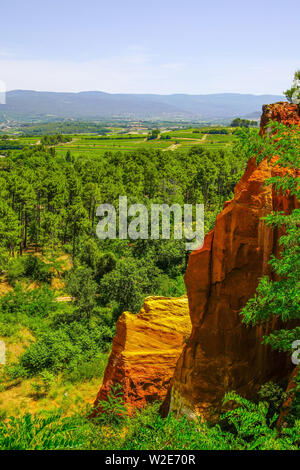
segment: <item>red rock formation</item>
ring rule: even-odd
[[[274,121],[279,122],[285,125],[296,125],[300,126],[300,116],[298,110],[298,105],[294,104],[290,104],[285,102],[280,102],[270,105],[264,105],[262,109],[263,109],[263,113],[261,118],[260,129],[260,134],[266,133],[266,128],[269,121]]]
[[[234,390],[250,398],[260,384],[288,373],[291,363],[283,356],[262,345],[261,340],[266,331],[261,328],[248,328],[242,324],[239,313],[249,299],[254,294],[260,277],[269,271],[268,261],[271,254],[278,251],[278,234],[266,226],[261,218],[275,209],[292,210],[296,204],[294,198],[279,197],[265,183],[266,179],[276,174],[281,174],[283,170],[271,168],[266,161],[262,161],[257,168],[255,156],[249,160],[245,173],[235,189],[234,199],[225,203],[223,211],[217,217],[214,230],[205,237],[204,247],[190,255],[185,280],[187,288],[192,326],[192,334],[177,364],[171,391],[162,408],[162,414],[166,415],[169,410],[192,416],[196,414],[207,416],[214,408],[219,408],[225,393]],[[286,103],[279,103],[263,107],[262,129],[270,119],[286,123],[300,124],[300,120],[297,106]]]
[[[99,402],[106,399],[112,385],[118,383],[122,386],[124,393],[124,401],[130,409],[143,407],[146,403],[164,399],[170,384],[175,369],[176,363],[182,351],[183,345],[190,335],[191,329],[187,296],[178,298],[151,297],[145,298],[145,303],[139,314],[134,315],[126,311],[121,315],[117,323],[117,330],[113,341],[112,350],[104,376],[103,384],[97,397],[95,404],[96,409]]]

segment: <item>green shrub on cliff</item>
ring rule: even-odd
[[[279,240],[279,244],[281,249],[279,257],[272,256],[269,262],[272,272],[272,276],[264,276],[260,281],[255,296],[249,300],[241,313],[243,317],[243,322],[249,325],[263,324],[275,318],[280,319],[284,326],[273,330],[270,334],[264,337],[263,342],[276,350],[283,351],[290,355],[292,361],[296,366],[300,359],[300,292],[299,288],[300,282],[300,209],[294,209],[290,214],[276,211],[264,218],[266,224],[274,229],[281,230],[283,234]],[[300,168],[300,134],[299,127],[293,126],[289,127],[276,123],[269,123],[268,127],[272,130],[266,136],[249,139],[247,143],[248,152],[254,149],[259,156],[258,161],[267,158],[271,165],[278,166],[288,169],[284,175],[274,176],[267,181],[279,195],[288,193],[299,200],[300,192],[300,179],[294,172]],[[299,406],[299,391],[295,395],[294,407]],[[270,159],[275,155],[279,158],[275,161]],[[295,418],[298,415],[291,412]]]
[[[261,279],[255,296],[249,300],[242,311],[243,321],[247,324],[263,323],[274,317],[280,318],[285,325],[285,328],[275,330],[263,340],[274,349],[288,352],[292,355],[293,350],[292,346],[293,342],[300,339],[300,293],[299,289],[300,275],[300,209],[295,209],[289,214],[276,211],[264,218],[266,224],[271,227],[284,229],[285,234],[281,236],[279,243],[281,247],[280,257],[272,256],[269,263],[275,276],[271,277],[265,276]],[[297,126],[288,127],[282,124],[270,123],[267,126],[273,128],[271,132],[248,143],[248,149],[255,148],[258,155],[258,162],[265,158],[273,165],[288,169],[284,175],[275,176],[267,180],[266,184],[271,185],[278,194],[287,192],[298,199],[300,195],[300,178],[296,176],[292,169],[300,169],[300,130]],[[275,161],[270,159],[275,155],[279,158]]]
[[[286,91],[284,93],[289,102],[294,103],[299,105],[300,103],[300,70],[297,70],[294,75],[294,79],[292,87]]]

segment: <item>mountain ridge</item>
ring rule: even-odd
[[[140,94],[110,93],[99,91],[65,92],[55,92],[28,90],[13,90],[6,93],[6,104],[0,104],[0,120],[16,119],[21,121],[41,119],[88,119],[92,120],[110,118],[165,119],[201,120],[214,119],[230,119],[237,117],[255,116],[260,112],[262,105],[268,102],[285,100],[282,95],[259,95],[235,93],[193,94],[180,93],[167,95],[159,94]]]

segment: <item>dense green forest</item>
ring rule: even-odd
[[[97,222],[96,207],[104,202],[118,205],[118,196],[127,195],[129,203],[144,203],[147,207],[153,203],[178,204],[204,202],[206,209],[206,229],[212,228],[215,217],[224,201],[232,196],[232,192],[245,167],[245,160],[235,151],[209,152],[196,145],[189,153],[152,151],[106,153],[102,158],[94,159],[85,156],[74,158],[69,151],[57,156],[55,147],[39,146],[9,153],[0,174],[1,192],[0,266],[2,274],[15,289],[2,297],[0,311],[2,336],[14,334],[23,326],[28,327],[37,340],[20,357],[19,363],[6,368],[13,378],[42,373],[45,369],[54,374],[62,371],[71,377],[80,370],[78,363],[86,363],[100,354],[99,362],[103,361],[102,352],[108,351],[114,331],[115,321],[123,310],[138,312],[146,295],[182,295],[185,291],[183,280],[188,255],[183,240],[138,240],[130,242],[126,240],[98,240],[95,231]],[[63,278],[67,292],[76,300],[67,304],[53,303],[54,294],[50,287],[54,277]],[[60,258],[61,254],[71,254],[73,268],[67,272],[63,269]],[[31,291],[26,291],[26,282],[37,282],[40,287]]]
[[[127,195],[129,204],[142,203],[149,207],[152,203],[205,204],[205,232],[213,227],[215,218],[226,200],[230,199],[258,140],[256,129],[243,133],[241,140],[233,147],[213,151],[196,144],[187,151],[164,151],[144,148],[136,151],[106,152],[97,159],[84,154],[74,156],[71,151],[57,150],[57,138],[41,137],[39,145],[10,150],[4,158],[0,173],[0,265],[2,282],[12,287],[0,299],[0,337],[11,345],[21,342],[24,346],[20,354],[9,356],[7,365],[0,369],[0,395],[23,383],[30,385],[29,395],[48,412],[24,413],[22,406],[10,415],[0,401],[0,447],[4,449],[87,448],[108,449],[293,449],[299,447],[299,403],[290,415],[289,427],[280,432],[276,429],[275,422],[285,396],[285,384],[266,384],[254,404],[233,394],[223,399],[237,402],[236,410],[226,412],[218,424],[194,422],[169,416],[165,421],[158,414],[158,404],[154,404],[130,418],[122,404],[122,398],[118,390],[113,390],[104,414],[92,420],[87,418],[91,409],[68,406],[67,389],[102,377],[115,328],[116,321],[122,311],[127,310],[137,313],[147,295],[179,296],[185,293],[183,278],[188,257],[183,240],[99,240],[96,236],[96,207],[102,203],[111,203],[117,207],[119,196]],[[260,295],[255,301],[257,307],[263,305],[261,317],[254,316],[251,302],[243,314],[247,323],[263,321],[266,316],[264,299],[267,294],[262,283]],[[294,253],[295,238],[286,244],[288,265],[284,268],[291,271],[291,250],[299,262],[299,253]],[[292,146],[288,156],[295,155],[294,161],[282,162],[296,165],[300,147]],[[48,409],[49,403],[62,395],[60,410]],[[288,288],[295,289],[295,278],[290,278]],[[70,296],[66,302],[57,302],[58,296]],[[286,285],[272,287],[283,293]],[[295,235],[292,222],[290,237]],[[279,269],[274,260],[274,269]]]

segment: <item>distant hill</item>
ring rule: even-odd
[[[0,121],[11,119],[23,121],[34,120],[63,119],[81,119],[90,120],[119,118],[142,119],[159,119],[163,120],[184,119],[188,120],[193,119],[205,120],[210,119],[228,119],[239,117],[259,116],[263,104],[285,100],[283,96],[277,95],[258,95],[229,93],[200,95],[177,94],[169,95],[143,94],[111,94],[97,91],[72,93],[41,92],[25,90],[15,90],[7,93],[5,106],[0,104]]]

